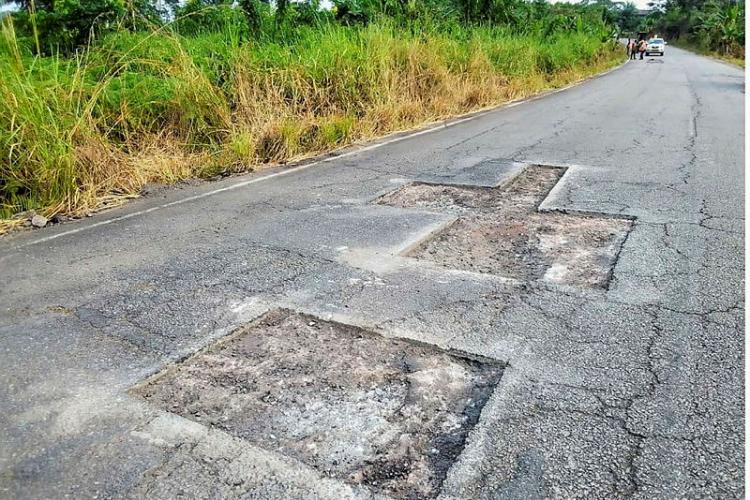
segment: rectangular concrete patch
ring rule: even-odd
[[[538,206],[563,175],[565,169],[537,166],[526,169],[508,184],[497,188],[488,188],[425,184],[412,184],[381,198],[380,203],[405,208],[412,208],[454,214],[459,217],[454,223],[412,249],[406,255],[417,259],[432,261],[444,267],[498,275],[526,282],[539,280],[557,284],[598,288],[606,288],[621,247],[632,226],[631,220],[595,215],[574,215],[539,211]]]
[[[479,419],[480,413],[502,374],[502,364],[491,360],[448,351],[402,339],[389,339],[356,327],[328,321],[286,310],[274,310],[247,327],[133,389],[132,393],[170,412],[230,433],[265,449],[295,458],[327,475],[400,498],[423,498],[437,495],[445,475],[463,449],[467,435]]]

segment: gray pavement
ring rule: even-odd
[[[742,70],[672,48],[664,58],[631,62],[611,73],[565,91],[296,170],[279,170],[165,191],[86,220],[0,239],[0,498],[370,498],[373,491],[329,477],[293,458],[155,407],[126,392],[137,383],[270,310],[283,307],[379,332],[491,358],[506,363],[502,377],[443,483],[440,498],[740,498],[744,497],[744,78]],[[429,265],[400,254],[451,220],[445,214],[380,205],[373,200],[412,181],[496,185],[531,163],[570,166],[540,208],[635,217],[606,290],[525,283]]]

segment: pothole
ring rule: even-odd
[[[619,251],[632,225],[631,220],[595,215],[576,215],[538,211],[538,206],[564,174],[564,168],[535,166],[527,168],[508,184],[497,188],[476,188],[450,185],[412,184],[381,198],[378,203],[407,208],[417,208],[457,214],[458,220],[408,252],[407,256],[432,261],[444,267],[499,275],[524,281],[540,280],[565,285],[606,288]]]
[[[423,498],[437,495],[448,470],[463,449],[467,435],[479,419],[480,413],[502,374],[502,365],[492,360],[447,351],[403,339],[389,339],[353,326],[331,322],[286,310],[274,310],[239,332],[133,389],[132,393],[166,410],[210,426],[214,426],[268,450],[294,457],[330,476],[401,498]]]

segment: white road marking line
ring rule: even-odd
[[[319,164],[337,160],[369,151],[398,142],[455,126],[484,116],[492,112],[510,108],[544,98],[576,87],[593,79],[602,77],[624,66],[627,62],[604,72],[564,87],[533,96],[513,101],[481,111],[476,112],[470,116],[438,124],[412,133],[369,145],[336,155],[317,160],[281,171],[247,180],[238,183],[142,210],[104,220],[27,242],[10,248],[11,251],[51,241],[61,237],[78,233],[95,228],[126,220],[160,210],[241,188],[260,182],[298,172]]]
[[[90,229],[118,222],[159,210],[182,204],[241,188],[266,180],[287,175],[298,172],[316,165],[344,158],[372,150],[407,139],[433,132],[442,128],[448,128],[479,117],[493,110],[488,110],[466,118],[439,125],[403,136],[377,143],[344,153],[314,161],[295,167],[251,179],[196,195],[183,198],[163,204],[109,219],[31,241],[12,248],[17,249],[50,241],[60,237],[78,233]]]

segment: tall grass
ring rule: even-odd
[[[0,219],[27,210],[76,215],[136,194],[146,184],[251,170],[265,164],[283,162],[427,122],[517,98],[597,72],[619,60],[620,51],[593,36],[575,32],[547,38],[512,34],[499,28],[455,28],[449,31],[404,31],[383,23],[358,28],[336,25],[298,30],[293,38],[280,41],[243,41],[232,32],[185,37],[164,30],[147,33],[116,32],[72,57],[35,57],[16,40],[11,23],[4,23],[0,43],[0,98],[5,104],[0,110]]]

